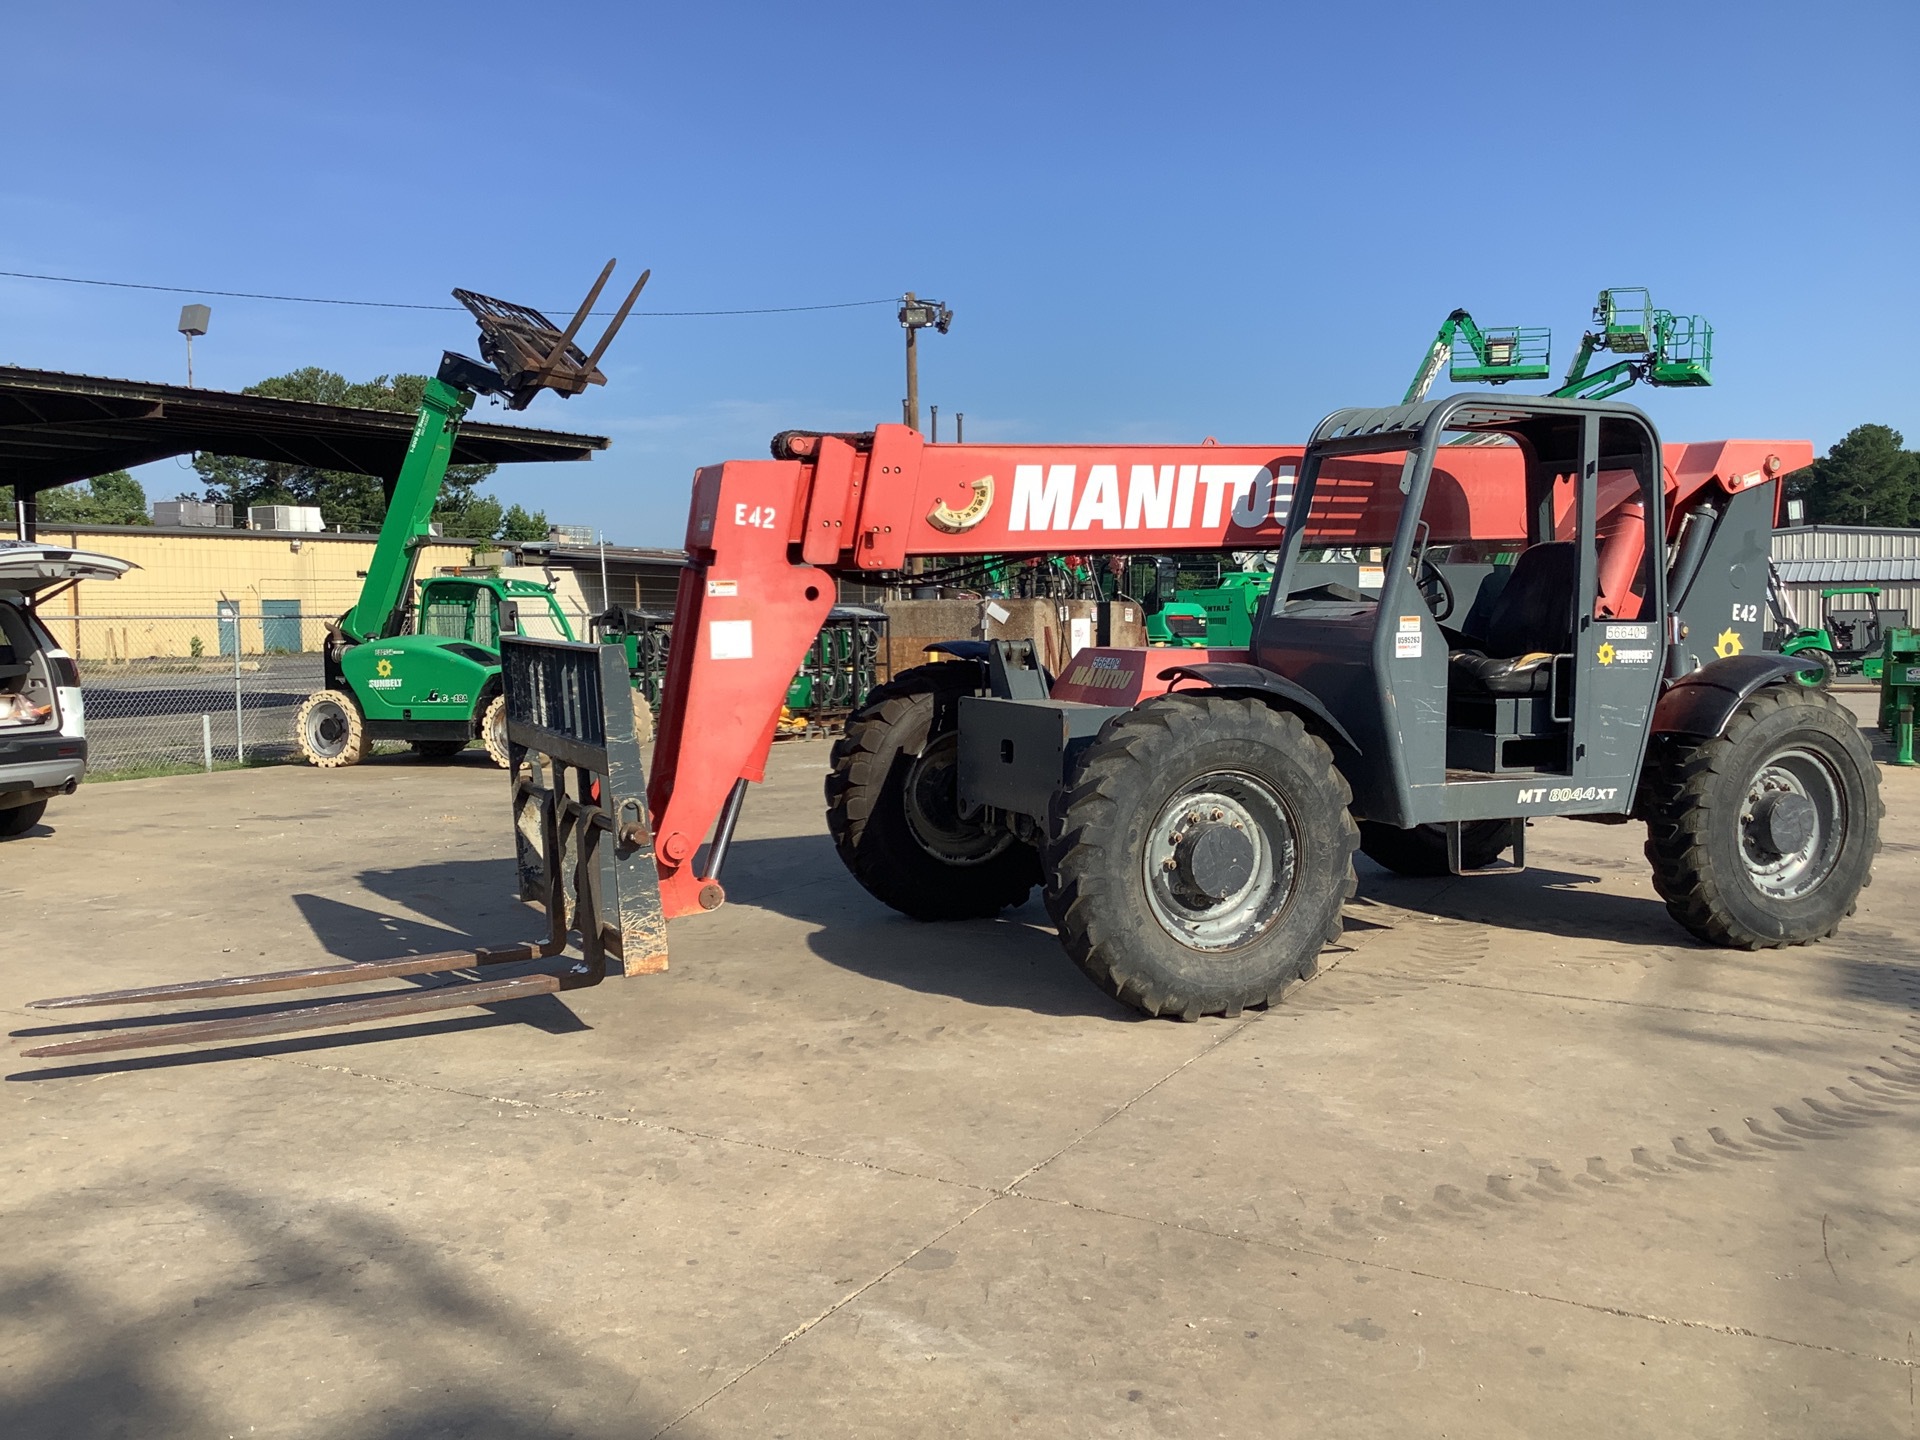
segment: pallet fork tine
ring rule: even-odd
[[[415,991],[158,1024],[41,1045],[22,1051],[27,1058],[68,1057],[168,1046],[201,1046],[307,1030],[372,1023],[472,1006],[484,1006],[597,985],[609,973],[650,973],[667,968],[665,925],[645,803],[645,777],[634,732],[624,654],[618,648],[506,636],[502,645],[520,898],[546,909],[550,932],[542,941],[82,994],[29,1002],[31,1009],[50,1010],[153,1004],[305,990],[519,963],[561,960],[554,968],[498,980],[468,980]],[[567,956],[571,933],[579,935],[579,956]]]
[[[353,962],[216,979],[166,984],[30,1001],[28,1008],[50,1010],[205,999],[342,986],[369,981],[437,973],[548,957],[558,951],[546,945],[523,945],[440,952],[384,962]]]

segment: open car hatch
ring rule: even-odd
[[[136,566],[131,562],[97,553],[38,543],[0,542],[0,594],[34,594],[56,584],[87,579],[115,579]]]

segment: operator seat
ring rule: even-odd
[[[1450,651],[1450,681],[1463,692],[1499,695],[1537,695],[1550,691],[1553,657],[1571,651],[1579,558],[1574,541],[1536,543],[1519,555],[1509,579],[1492,603],[1480,637],[1461,636],[1463,641],[1479,641]]]

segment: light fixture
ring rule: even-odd
[[[177,329],[187,340],[187,386],[192,389],[194,383],[192,355],[192,341],[197,336],[204,336],[207,332],[210,320],[210,307],[204,304],[190,304],[182,307]]]

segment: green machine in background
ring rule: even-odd
[[[856,605],[835,605],[789,687],[783,724],[788,730],[802,730],[857,707],[880,680],[886,664],[887,614],[880,608]],[[599,643],[623,647],[633,688],[656,711],[660,706],[673,640],[672,616],[630,607],[615,607],[593,618],[593,636]]]
[[[1857,670],[1866,680],[1881,680],[1885,640],[1906,628],[1909,617],[1905,610],[1884,610],[1879,606],[1880,586],[1839,586],[1822,589],[1822,624],[1813,634],[1825,636],[1836,668],[1843,673]],[[1859,596],[1865,605],[1837,606],[1833,602]]]
[[[885,663],[888,622],[887,612],[876,607],[842,604],[834,607],[791,684],[786,697],[783,723],[789,728],[803,728],[857,708],[879,681]]]
[[[629,677],[635,689],[655,710],[659,706],[671,647],[672,619],[670,615],[632,607],[616,606],[594,617],[591,623],[593,638],[599,643],[619,646],[625,651]]]
[[[419,550],[432,538],[431,520],[461,421],[480,393],[499,397],[511,410],[523,409],[544,389],[569,397],[606,380],[597,365],[649,277],[643,273],[589,356],[572,343],[614,268],[610,260],[564,333],[538,311],[465,290],[452,292],[479,324],[481,361],[447,351],[425,394],[357,602],[328,632],[323,652],[325,688],[308,697],[295,720],[295,740],[310,763],[329,768],[365,760],[375,740],[402,740],[424,757],[449,758],[480,738],[497,764],[508,764],[498,635],[517,629],[520,605],[542,599],[562,635],[573,638],[556,603],[545,587],[494,578],[445,577],[414,584]]]
[[[1914,716],[1916,695],[1920,695],[1920,631],[1901,627],[1887,630],[1880,655],[1880,728],[1893,740],[1895,747],[1894,763],[1904,766],[1915,766],[1914,741]]]
[[[1615,287],[1601,291],[1576,358],[1559,387],[1546,393],[1557,398],[1602,399],[1621,392],[1638,381],[1661,387],[1693,387],[1711,384],[1712,327],[1700,316],[1682,316],[1654,307],[1646,288]],[[1550,370],[1550,331],[1544,328],[1480,327],[1465,309],[1456,309],[1443,324],[1404,395],[1405,405],[1423,400],[1444,368],[1454,383],[1505,383],[1549,378]],[[1596,371],[1588,370],[1597,354],[1604,351],[1626,357]]]
[[[1247,648],[1252,645],[1253,615],[1275,578],[1270,571],[1225,572],[1216,586],[1179,592],[1179,599],[1199,607],[1205,618],[1204,645],[1213,648]]]
[[[1794,677],[1804,686],[1825,686],[1840,674],[1857,673],[1870,682],[1882,679],[1884,643],[1896,634],[1904,632],[1910,618],[1905,610],[1883,610],[1878,604],[1881,588],[1873,585],[1833,586],[1821,590],[1821,624],[1813,627],[1800,626],[1789,610],[1776,567],[1769,566],[1768,602],[1776,626],[1769,637],[1769,647],[1789,656],[1804,655],[1814,664]],[[1864,599],[1864,606],[1835,605],[1852,597]]]
[[[1201,648],[1207,645],[1207,617],[1205,609],[1181,586],[1182,560],[1168,555],[1135,556],[1126,562],[1124,577],[1116,577],[1116,592],[1107,599],[1137,596],[1144,612],[1148,645],[1181,648]],[[1211,577],[1219,576],[1218,560],[1209,562],[1207,573]],[[1183,557],[1189,567],[1193,557]]]

